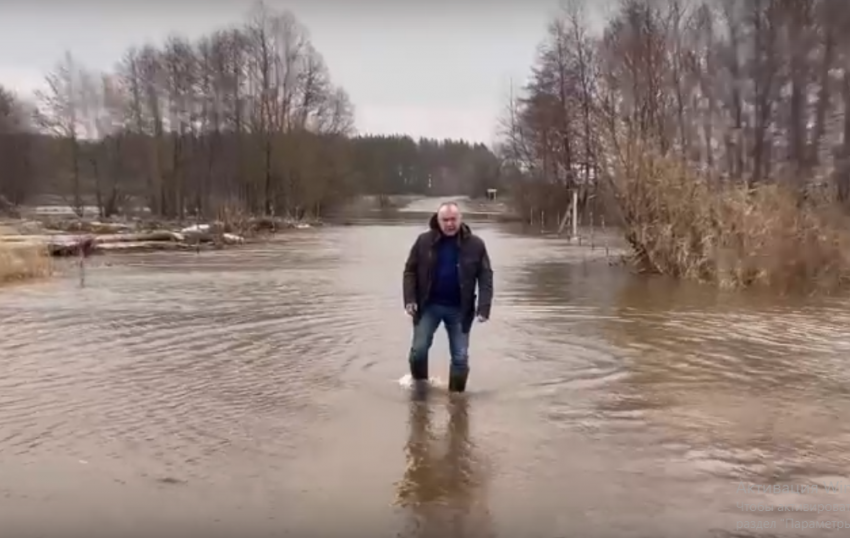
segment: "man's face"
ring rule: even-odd
[[[447,236],[453,236],[457,234],[460,228],[461,220],[461,216],[459,210],[455,207],[451,205],[443,206],[438,212],[437,218],[439,227],[443,234]]]

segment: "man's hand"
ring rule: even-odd
[[[405,306],[405,310],[408,315],[412,317],[416,314],[417,310],[417,306],[414,302]]]

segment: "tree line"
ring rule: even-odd
[[[25,204],[37,195],[56,194],[80,214],[86,205],[96,205],[104,217],[141,205],[156,215],[179,218],[191,213],[211,217],[225,210],[299,218],[320,214],[358,194],[433,193],[480,193],[495,180],[498,170],[496,158],[485,145],[449,140],[415,140],[407,136],[357,136],[355,131],[354,108],[345,90],[333,82],[328,67],[310,39],[308,31],[290,11],[274,11],[261,2],[254,5],[243,23],[215,31],[194,41],[175,34],[158,47],[151,44],[129,48],[112,72],[96,72],[79,63],[69,51],[46,77],[45,86],[30,103],[0,86],[0,195],[12,204]]]
[[[439,140],[424,139],[414,140],[411,136],[362,136],[351,139],[352,163],[359,186],[370,194],[418,194],[434,196],[464,194],[477,197],[485,194],[487,189],[501,184],[501,165],[495,154],[485,144],[468,142],[461,140]]]
[[[678,160],[716,184],[738,184],[750,187],[775,182],[797,190],[803,199],[814,189],[827,192],[842,204],[850,201],[850,37],[850,12],[840,0],[623,0],[599,32],[590,27],[587,8],[579,1],[568,2],[550,24],[527,83],[510,100],[498,151],[513,181],[518,207],[558,214],[567,205],[570,191],[577,189],[584,208],[602,199],[614,161],[623,155],[626,141],[647,140],[655,150]]]

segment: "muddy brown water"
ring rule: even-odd
[[[53,281],[5,289],[0,296],[0,495],[0,529],[8,536],[339,536],[400,537],[789,536],[840,535],[850,523],[850,389],[850,310],[842,299],[794,300],[752,295],[723,295],[704,288],[633,277],[596,259],[600,253],[549,239],[522,237],[496,225],[479,225],[494,261],[496,294],[492,321],[472,329],[470,393],[451,399],[438,385],[425,402],[414,402],[399,380],[405,373],[411,326],[400,307],[401,267],[410,242],[422,227],[409,224],[342,227],[297,231],[265,245],[213,253],[141,255],[99,259],[87,271],[84,289],[73,272]],[[433,374],[446,379],[447,344],[441,330],[431,359]]]

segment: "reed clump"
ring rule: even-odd
[[[618,159],[610,169],[609,184],[622,214],[627,240],[632,250],[630,261],[640,270],[711,283],[727,288],[766,286],[786,291],[799,290],[814,291],[833,290],[850,282],[850,221],[828,192],[810,192],[805,196],[787,182],[766,182],[751,188],[740,182],[724,181],[698,173],[692,166],[644,147],[632,147],[625,158]]]
[[[38,243],[16,242],[6,242],[0,236],[0,284],[46,277],[51,275],[53,271],[53,264],[47,246]]]

